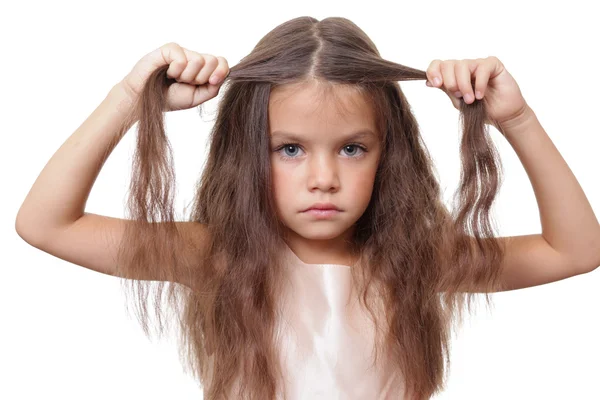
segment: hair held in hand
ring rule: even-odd
[[[129,226],[120,244],[119,267],[127,271],[153,270],[152,275],[162,277],[161,281],[123,280],[131,294],[136,314],[147,336],[152,323],[161,335],[177,316],[181,359],[204,387],[204,399],[276,399],[283,383],[275,340],[276,305],[283,289],[282,228],[277,218],[271,190],[270,149],[268,130],[268,103],[272,88],[314,79],[321,83],[324,96],[336,85],[348,85],[359,91],[373,104],[382,138],[382,153],[369,206],[358,222],[353,241],[361,260],[351,273],[362,304],[371,311],[382,346],[376,351],[392,355],[406,381],[408,398],[427,399],[444,388],[450,363],[450,344],[453,324],[464,320],[464,310],[470,310],[476,293],[464,291],[466,283],[479,287],[490,305],[489,293],[500,290],[500,266],[505,252],[494,235],[490,209],[501,184],[501,164],[484,122],[487,116],[481,100],[460,107],[463,134],[460,145],[461,177],[454,196],[453,213],[445,207],[436,170],[409,104],[397,81],[426,80],[426,72],[383,59],[369,37],[351,21],[337,17],[320,20],[304,16],[281,24],[264,36],[247,56],[233,67],[222,85],[216,119],[211,132],[207,162],[198,181],[189,220],[205,225],[207,233],[201,253],[198,242],[185,242],[175,224],[173,198],[176,183],[171,148],[164,129],[166,90],[173,81],[166,74],[168,65],[155,70],[147,80],[135,108],[139,118],[127,208],[129,218],[140,223]],[[182,259],[183,249],[197,249],[201,257]],[[375,299],[385,306],[383,314],[373,312]],[[149,309],[148,298],[155,300]]]

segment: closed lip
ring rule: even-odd
[[[302,211],[305,212],[313,209],[320,210],[333,210],[342,211],[342,210],[338,208],[338,207],[331,203],[315,203],[308,208]]]

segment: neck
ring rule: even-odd
[[[352,265],[355,261],[355,256],[353,255],[351,238],[353,233],[353,228],[351,228],[343,234],[335,238],[329,239],[308,239],[299,235],[295,232],[289,231],[284,240],[288,246],[298,257],[303,262],[307,264],[327,264]]]

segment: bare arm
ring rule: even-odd
[[[116,218],[85,212],[85,206],[92,187],[106,160],[125,134],[138,119],[135,108],[135,104],[147,80],[157,69],[170,65],[166,72],[168,77],[177,80],[176,89],[166,94],[165,112],[194,107],[216,96],[220,86],[229,71],[225,58],[189,51],[172,42],[145,55],[125,78],[111,88],[105,99],[53,155],[38,177],[21,206],[16,217],[15,228],[20,237],[34,247],[67,261],[105,274],[139,280],[165,280],[163,270],[144,268],[117,259],[125,233],[134,221]],[[171,279],[190,287],[194,286],[195,279],[189,267],[203,260],[208,240],[208,230],[205,225],[196,221],[175,222],[175,227],[184,243],[178,249],[178,262],[171,266],[176,271]],[[221,81],[211,84],[207,82],[214,71]],[[168,225],[172,222],[151,222]]]
[[[597,268],[600,263],[600,225],[586,196],[576,178],[540,123],[533,111],[528,107],[522,119],[502,128],[507,139],[517,154],[523,165],[532,184],[539,209],[542,228],[540,239],[544,238],[548,245],[570,262],[563,266],[574,273],[589,272]],[[569,271],[565,271],[563,275],[567,275]]]
[[[103,101],[71,136],[65,141],[48,162],[36,180],[18,211],[15,227],[19,235],[26,240],[36,241],[40,235],[45,235],[59,228],[69,226],[83,216],[86,203],[92,187],[104,163],[122,137],[136,121],[131,114],[133,105],[129,94],[120,83],[113,86]]]

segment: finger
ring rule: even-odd
[[[219,61],[214,55],[208,54],[202,54],[205,61],[205,64],[196,77],[195,82],[196,80],[197,84],[203,85],[207,83],[209,78],[215,69],[218,65]]]
[[[182,73],[187,65],[187,59],[185,55],[184,51],[181,46],[176,43],[171,42],[165,45],[160,48],[162,57],[169,66],[167,72],[167,76],[173,79],[179,79]]]
[[[178,81],[185,83],[196,84],[195,79],[199,72],[205,64],[204,58],[198,53],[183,48],[184,53],[187,59],[187,64],[184,70],[179,77]]]
[[[202,84],[202,85],[196,87],[194,91],[193,98],[193,104],[200,104],[205,102],[217,96],[218,92],[219,92],[220,86],[216,85],[212,85],[210,84],[206,85]]]
[[[471,104],[474,100],[474,95],[472,87],[471,78],[471,73],[468,60],[463,60],[455,63],[455,71],[458,89],[462,95],[465,103]]]
[[[442,63],[441,66],[443,85],[445,92],[450,94],[456,97],[461,97],[456,95],[456,92],[460,92],[459,91],[455,74],[455,66],[456,60],[449,60]]]
[[[479,66],[475,72],[475,95],[477,99],[481,99],[484,97],[486,89],[488,85],[490,76],[492,71],[492,68],[488,59],[485,60],[481,60]]]
[[[218,83],[222,82],[229,72],[229,68],[227,60],[223,57],[217,55],[218,65],[209,78],[209,82],[214,85],[218,84]]]
[[[439,87],[442,83],[442,76],[440,66],[441,64],[441,60],[435,58],[430,64],[426,71],[427,78],[430,83],[434,87]]]

